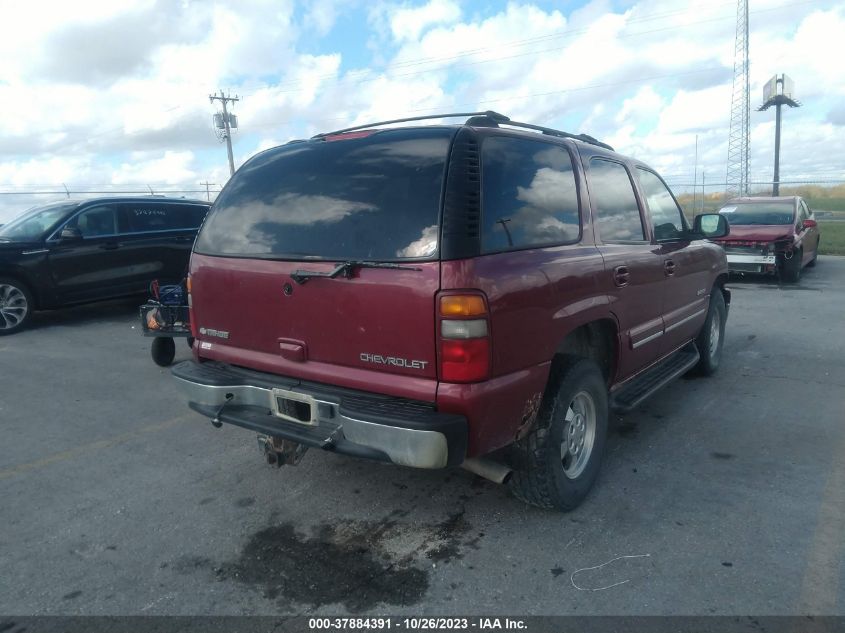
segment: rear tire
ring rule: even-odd
[[[0,278],[0,335],[8,335],[23,330],[30,320],[34,304],[32,296],[28,288],[17,280],[9,278]]]
[[[574,509],[584,500],[598,476],[606,442],[608,423],[608,392],[600,367],[592,360],[566,356],[563,361],[554,365],[547,390],[533,430],[525,437],[513,444],[514,470],[509,485],[514,495],[526,503],[542,508],[569,511]]]
[[[803,251],[800,249],[793,252],[793,255],[791,259],[784,259],[781,268],[781,280],[787,283],[797,283],[800,279],[802,265]]]
[[[719,287],[714,287],[711,292],[709,307],[705,321],[695,341],[700,357],[697,365],[693,368],[693,372],[699,375],[706,376],[714,375],[719,366],[722,352],[727,311],[723,295]]]
[[[166,367],[172,364],[175,357],[176,347],[173,338],[169,337],[157,337],[153,339],[151,347],[151,355],[154,362],[161,367]]]

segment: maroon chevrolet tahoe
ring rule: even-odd
[[[172,369],[193,409],[211,418],[214,425],[233,424],[256,432],[270,464],[296,464],[309,447],[417,468],[462,467],[495,481],[508,482],[519,499],[545,508],[572,509],[584,498],[598,474],[607,432],[609,410],[628,411],[667,382],[693,369],[710,375],[719,364],[730,294],[724,286],[728,271],[724,250],[706,239],[728,234],[724,216],[703,214],[690,229],[673,195],[656,172],[590,137],[519,123],[491,111],[473,114],[464,124],[375,129],[373,125],[342,130],[263,151],[244,164],[224,188],[199,233],[191,259],[189,283],[195,358]]]

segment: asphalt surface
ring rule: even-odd
[[[460,470],[428,472],[381,465],[311,450],[299,466],[274,470],[262,462],[253,433],[234,428],[217,429],[187,409],[168,371],[154,366],[136,324],[135,301],[38,314],[31,330],[0,340],[0,614],[453,614],[845,614],[845,258],[821,257],[797,287],[780,287],[775,281],[735,281],[722,368],[714,378],[678,380],[626,418],[611,438],[598,487],[579,510],[563,515],[526,507],[501,488]],[[179,340],[178,358],[189,358],[188,348]]]

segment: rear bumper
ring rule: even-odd
[[[732,253],[728,252],[726,255],[730,272],[735,273],[773,273],[777,271],[777,256],[774,254],[750,254]]]
[[[727,260],[729,264],[746,264],[769,265],[774,265],[777,263],[775,254],[766,255],[734,254],[727,253]]]
[[[218,422],[231,424],[261,433],[340,453],[420,468],[439,468],[461,464],[466,456],[467,422],[463,416],[437,412],[431,404],[347,389],[249,370],[215,362],[200,363],[188,361],[175,366],[172,373],[188,398],[190,408]],[[295,422],[276,415],[275,399],[280,392],[305,396],[312,405],[312,423]]]

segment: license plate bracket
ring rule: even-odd
[[[315,426],[317,425],[317,404],[313,397],[308,395],[277,388],[272,389],[272,408],[274,415],[283,419],[300,424]]]

